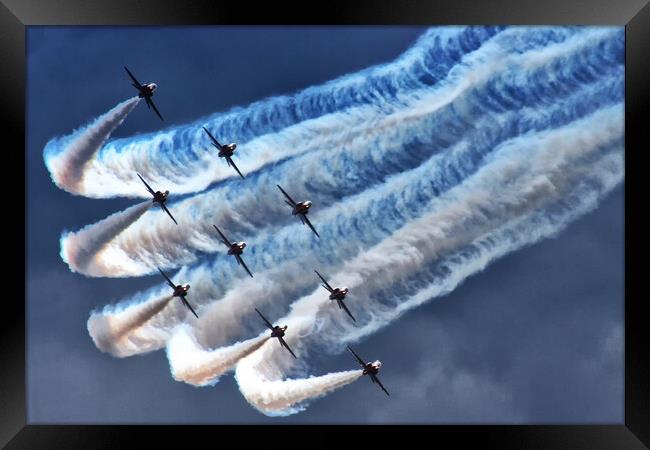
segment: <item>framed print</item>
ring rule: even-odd
[[[24,163],[25,306],[7,295],[7,325],[3,328],[2,441],[9,448],[111,448],[226,436],[281,443],[294,433],[302,440],[359,433],[363,440],[421,432],[426,439],[501,448],[643,448],[650,440],[647,424],[648,382],[639,269],[633,261],[642,232],[631,199],[640,192],[637,155],[642,146],[650,8],[643,1],[609,2],[502,2],[498,5],[447,2],[368,2],[327,4],[317,13],[278,5],[252,6],[205,2],[119,2],[86,4],[70,0],[57,3],[5,1],[1,9],[7,134],[16,140],[6,153],[25,157],[6,165],[9,175]],[[5,205],[8,223],[20,205]]]

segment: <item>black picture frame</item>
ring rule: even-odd
[[[288,436],[300,435],[294,442],[303,445],[316,441],[323,443],[345,438],[347,444],[372,438],[378,441],[385,437],[408,437],[410,446],[423,437],[435,445],[474,445],[499,448],[554,449],[609,449],[646,448],[650,443],[650,395],[648,353],[643,346],[647,316],[643,313],[639,282],[644,265],[635,263],[633,256],[639,254],[643,236],[641,221],[631,218],[637,214],[632,198],[641,191],[638,156],[644,148],[645,129],[642,112],[648,109],[650,70],[650,7],[645,0],[523,0],[502,0],[498,2],[463,0],[428,1],[420,0],[368,0],[358,1],[333,0],[316,4],[291,4],[212,1],[122,0],[85,1],[81,0],[3,0],[0,4],[0,80],[3,103],[2,126],[4,138],[11,137],[3,150],[17,159],[6,173],[15,175],[14,186],[20,182],[17,167],[26,166],[25,155],[18,150],[25,147],[25,33],[28,25],[190,25],[213,24],[357,24],[447,25],[451,24],[602,25],[624,25],[626,29],[625,132],[626,161],[625,336],[625,423],[618,425],[435,426],[384,426],[380,427],[346,426],[253,427],[227,426],[60,426],[30,425],[26,422],[25,350],[25,309],[15,294],[3,298],[0,348],[0,444],[12,448],[133,448],[140,442],[148,448],[177,441],[193,446],[216,435],[241,438],[245,432],[246,443],[287,443]],[[4,217],[14,223],[11,237],[21,235],[20,222],[16,220],[19,197],[5,189],[5,197],[17,204],[4,204]],[[10,259],[3,258],[18,273],[20,248],[16,247]],[[23,203],[23,217],[26,222],[26,209]],[[12,280],[20,275],[11,273]]]

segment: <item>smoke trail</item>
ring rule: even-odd
[[[536,128],[561,124],[583,113],[589,106],[596,107],[614,97],[622,95],[622,73],[616,65],[602,63],[622,55],[622,39],[610,39],[621,34],[601,33],[595,35],[591,46],[572,56],[575,62],[567,66],[564,59],[567,50],[551,52],[546,48],[543,61],[550,59],[554,63],[528,73],[530,81],[512,78],[512,70],[501,73],[487,84],[474,82],[478,87],[438,109],[432,108],[430,100],[420,101],[425,107],[424,117],[419,119],[416,105],[411,105],[406,114],[389,115],[387,124],[373,127],[374,133],[386,128],[381,136],[363,135],[363,140],[334,151],[301,158],[272,168],[253,180],[254,185],[236,189],[230,186],[185,200],[175,205],[182,216],[194,216],[192,232],[183,231],[167,222],[159,223],[152,218],[137,224],[124,235],[118,237],[110,244],[116,247],[115,255],[136,255],[138,260],[129,259],[121,265],[134,271],[129,274],[149,273],[153,267],[151,260],[168,262],[174,265],[196,262],[196,252],[212,252],[220,246],[208,221],[216,221],[230,229],[259,234],[262,226],[277,226],[287,219],[282,203],[271,201],[279,195],[272,182],[288,176],[296,192],[313,191],[317,204],[325,206],[387,177],[394,171],[407,169],[458,139],[471,140],[475,135],[484,139],[474,139],[480,150],[474,151],[477,161],[481,150],[486,151],[515,132],[522,133]],[[107,270],[99,256],[94,265],[97,271],[91,275],[125,276],[129,271],[115,271],[113,258],[109,260]],[[540,63],[540,55],[535,54],[518,56],[517,67]],[[546,104],[569,93],[568,99],[558,101],[542,113],[533,107]],[[602,82],[589,89],[577,92],[574,86],[597,80]],[[431,137],[431,129],[454,130]],[[547,86],[549,77],[553,80],[552,89],[543,90],[538,86]],[[502,113],[504,101],[513,110]],[[567,46],[573,50],[577,44],[568,41]],[[301,166],[300,174],[296,175],[294,165]],[[378,157],[376,149],[380,149],[384,156]],[[522,99],[530,97],[534,99],[525,103]],[[480,104],[493,106],[478,108]],[[432,115],[425,109],[434,109]]]
[[[171,336],[174,327],[187,320],[192,321],[196,320],[186,307],[179,302],[174,302],[169,307],[152,317],[145,323],[141,324],[137,330],[137,335],[132,338],[120,353],[124,356],[128,356],[160,349]],[[93,340],[97,343],[112,338],[104,332],[104,328],[91,326],[92,321],[103,323],[113,321],[114,316],[119,317],[130,314],[148,304],[155,302],[169,292],[169,287],[160,276],[160,282],[157,286],[131,298],[128,302],[122,302],[105,307],[102,311],[94,312],[88,322],[88,330]],[[187,296],[188,302],[193,306],[200,318],[203,312],[195,299],[209,298],[211,287],[202,282],[193,283]],[[170,276],[171,279],[179,284],[185,284],[188,280],[186,270],[182,270]],[[197,280],[208,279],[210,275],[209,268],[198,268],[195,272]],[[118,347],[123,343],[113,343]]]
[[[68,265],[72,271],[82,272],[87,275],[92,275],[97,272],[95,258],[115,236],[124,230],[144,214],[152,204],[149,200],[132,206],[121,212],[115,213],[95,224],[87,226],[76,232],[63,232],[61,239],[61,257]],[[115,256],[115,250],[111,249],[113,254],[102,259],[102,269],[121,271],[126,269],[121,266],[126,258]]]
[[[194,338],[203,345],[211,347],[230,344],[232,340],[258,333],[262,324],[258,318],[246,321],[254,306],[275,316],[281,311],[285,312],[290,302],[305,295],[312,290],[317,280],[314,276],[305,276],[306,268],[318,267],[323,273],[328,273],[335,268],[335,264],[319,264],[314,255],[303,256],[302,255],[263,272],[255,277],[255,283],[238,284],[226,290],[221,286],[214,286],[213,293],[215,300],[204,307],[200,318],[193,326],[192,331]]]
[[[209,140],[201,128],[205,125],[213,129],[221,127],[225,119],[221,115],[204,121],[171,129],[152,135],[145,135],[114,141],[106,145],[88,170],[92,173],[93,186],[87,185],[85,195],[96,197],[112,195],[141,196],[141,190],[135,180],[127,179],[123,174],[138,171],[162,184],[173,184],[177,193],[191,192],[203,189],[212,182],[232,177],[234,172],[218,161],[209,150]],[[237,126],[231,133],[215,131],[220,137],[224,135],[240,144],[238,165],[245,171],[249,173],[266,165],[310,150],[309,143],[313,135],[328,135],[338,140],[350,130],[367,122],[369,109],[380,111],[402,105],[402,97],[413,87],[409,84],[402,86],[402,81],[412,79],[412,75],[402,70],[390,70],[391,83],[370,84],[355,96],[365,98],[369,91],[373,103],[351,101],[352,106],[338,110],[318,118],[299,121],[292,120],[288,128],[261,135],[252,140],[237,140],[239,127],[249,130],[254,127],[253,119],[261,120],[257,114],[263,107],[259,104],[250,105],[249,109],[235,113]],[[563,41],[569,36],[582,32],[574,29],[541,29],[537,35],[515,28],[502,41],[501,47],[485,45],[489,52],[505,55],[510,51],[519,51]],[[305,101],[302,107],[315,106],[308,100],[313,97],[296,94],[294,101]],[[485,58],[475,58],[479,63],[486,64],[500,59],[489,56]],[[340,95],[340,91],[316,88],[320,94]],[[376,92],[377,87],[387,88],[388,96]],[[429,87],[427,83],[416,83],[415,87],[423,89]],[[455,74],[445,78],[445,82],[457,79]],[[403,88],[397,91],[392,88],[395,84]],[[284,101],[269,99],[271,103]],[[336,84],[347,86],[347,82]],[[435,60],[429,56],[429,63]]]
[[[304,410],[307,402],[328,394],[360,378],[363,374],[363,370],[354,370],[327,374],[321,376],[298,379],[275,380],[265,377],[264,362],[265,358],[278,356],[264,350],[274,348],[269,343],[239,363],[235,373],[235,377],[242,393],[248,402],[263,414],[270,416],[284,416],[297,413]]]
[[[482,269],[494,258],[556,233],[573,220],[596,206],[599,199],[619,183],[623,177],[622,142],[622,109],[620,105],[596,113],[588,120],[581,120],[580,126],[556,130],[524,142],[505,146],[497,156],[464,184],[431,202],[432,212],[408,224],[394,235],[356,258],[337,274],[337,278],[361,296],[361,301],[353,303],[361,310],[362,328],[349,326],[348,322],[329,318],[315,336],[320,345],[338,348],[343,343],[373,332],[408,309],[454,288],[466,277]],[[254,403],[261,394],[259,385],[252,380],[268,378],[276,381],[283,376],[277,365],[271,367],[269,362],[281,357],[280,351],[270,348],[263,356],[258,355],[263,349],[242,360],[237,367],[236,376],[245,397]],[[322,297],[312,294],[293,303],[290,315],[280,321],[292,324],[293,333],[285,338],[299,353],[308,340],[295,338],[313,333],[317,318],[331,315]],[[410,294],[409,283],[422,278],[421,269],[439,259],[444,260],[444,271],[437,273],[428,289],[421,290],[421,281],[416,295]],[[475,251],[463,254],[462,249],[474,245]],[[374,296],[378,292],[389,293],[378,301]]]
[[[207,350],[202,348],[191,335],[191,331],[184,325],[176,328],[172,336],[168,341],[166,349],[172,375],[175,380],[198,386],[213,385],[217,383],[220,376],[232,369],[238,361],[259,348],[270,338],[268,334],[231,345],[213,350]]]
[[[141,327],[164,309],[173,298],[172,296],[164,296],[151,301],[122,309],[108,306],[101,312],[93,312],[88,321],[87,326],[89,333],[98,349],[117,357],[131,356],[134,352],[142,352],[143,343],[140,337]]]
[[[48,142],[44,150],[45,162],[53,180],[58,187],[71,193],[81,195],[85,193],[84,182],[85,169],[91,160],[104,144],[111,134],[124,120],[140,101],[139,97],[134,97],[119,104],[108,112],[98,118],[92,123],[75,132],[71,135],[65,138],[54,139]]]

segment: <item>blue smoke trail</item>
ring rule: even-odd
[[[112,133],[124,120],[140,101],[139,97],[134,97],[119,104],[108,112],[98,118],[88,125],[76,131],[72,135],[61,138],[56,138],[48,142],[44,150],[44,159],[53,181],[57,186],[74,194],[83,194],[86,189],[84,185],[85,177],[89,163],[96,155]]]

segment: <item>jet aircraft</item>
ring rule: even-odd
[[[286,343],[283,338],[288,327],[286,324],[282,327],[278,326],[274,326],[264,317],[260,311],[255,308],[255,310],[261,317],[264,321],[267,326],[272,332],[270,337],[277,337],[281,345],[287,349],[291,354],[294,358],[298,358],[296,356]]]
[[[237,146],[235,143],[226,144],[224,145],[220,144],[212,134],[203,126],[204,131],[207,133],[211,140],[212,145],[219,150],[218,156],[225,158],[228,165],[233,167],[243,180],[245,178],[239,170],[232,159],[232,157]]]
[[[355,323],[356,320],[351,313],[343,301],[348,293],[349,291],[347,287],[339,288],[332,288],[329,284],[319,272],[315,270],[315,272],[324,284],[321,285],[330,293],[329,300],[335,300],[338,306],[344,310],[351,318]]]
[[[214,227],[219,234],[223,243],[228,249],[228,255],[234,255],[239,265],[242,265],[251,277],[254,277],[250,271],[244,262],[241,256],[246,245],[246,242],[230,242],[220,230],[217,226],[213,224]]]
[[[292,215],[298,215],[300,218],[303,224],[305,224],[319,237],[318,233],[307,217],[309,210],[312,205],[312,201],[304,201],[297,203],[284,191],[280,185],[277,186],[286,198],[285,203],[292,207]]]
[[[170,286],[173,290],[173,297],[178,297],[182,302],[195,316],[198,320],[198,316],[187,300],[186,296],[190,286],[189,284],[181,285],[175,285],[167,275],[159,268],[158,269],[159,271],[166,280]]]
[[[164,203],[168,200],[169,191],[167,189],[165,192],[157,191],[154,192],[153,190],[146,182],[138,172],[138,176],[147,188],[148,192],[152,194],[153,198],[152,203],[158,203],[161,207],[170,217],[176,225],[178,225],[176,221]]]
[[[371,363],[366,363],[353,351],[348,344],[347,348],[354,356],[363,369],[363,375],[369,375],[374,384],[375,383],[378,384],[381,389],[387,394],[385,395],[391,396],[382,384],[377,376],[377,374],[382,365],[379,360]]]
[[[139,82],[126,66],[124,67],[129,76],[132,80],[132,86],[136,88],[139,92],[138,97],[140,98],[144,98],[146,102],[148,108],[152,108],[161,120],[161,121],[165,121],[153,102],[152,97],[157,86],[156,83],[151,83],[143,84]]]

